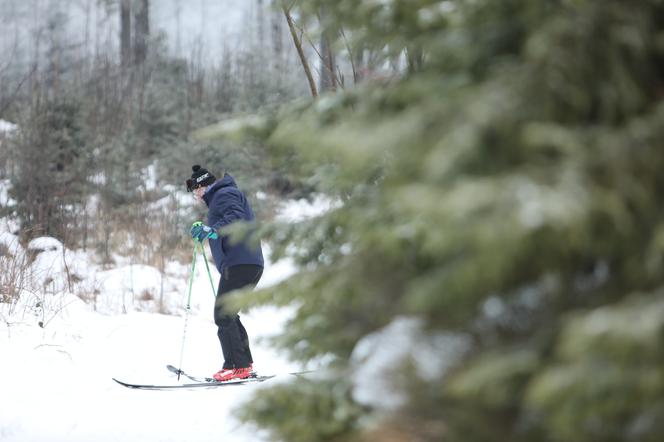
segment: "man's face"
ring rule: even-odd
[[[193,192],[194,198],[198,201],[202,201],[204,193],[205,193],[206,187],[199,187],[193,190]]]

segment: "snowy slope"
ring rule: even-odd
[[[140,382],[175,383],[174,377],[164,369],[166,363],[178,363],[183,323],[181,318],[144,313],[135,313],[114,317],[68,310],[68,318],[49,325],[45,331],[29,326],[11,326],[11,339],[2,338],[3,365],[0,369],[0,389],[3,399],[0,403],[0,439],[8,441],[70,441],[157,440],[190,441],[219,439],[232,435],[235,440],[256,440],[253,433],[240,429],[229,413],[233,406],[246,399],[258,386],[230,387],[214,390],[159,392],[127,390],[111,381],[111,377]],[[221,365],[214,324],[198,315],[189,320],[184,365],[189,372],[207,374]],[[259,370],[277,372],[288,369],[288,364],[258,344],[254,351]],[[255,337],[260,334],[259,323],[278,323],[278,312],[267,312],[245,317],[247,327]]]
[[[125,389],[112,381],[113,377],[132,382],[177,383],[175,377],[164,368],[166,364],[179,365],[185,316],[159,314],[131,309],[125,315],[110,307],[95,311],[92,305],[65,291],[42,293],[37,290],[24,290],[18,303],[0,305],[0,440],[10,442],[45,441],[202,441],[231,439],[235,442],[268,440],[267,435],[242,425],[232,416],[232,410],[258,390],[274,382],[292,381],[292,377],[285,374],[262,384],[225,387],[211,390],[143,391]],[[191,374],[209,375],[221,367],[221,354],[212,317],[213,296],[202,259],[198,264],[193,287],[194,305],[188,322],[182,367]],[[261,339],[279,332],[291,310],[265,307],[245,313],[241,316],[251,338],[255,367],[261,374],[284,373],[301,368],[274,351]],[[158,283],[149,267],[121,266],[106,274],[100,295],[102,299],[117,297],[128,276],[137,286],[151,286]],[[62,246],[50,239],[40,239],[27,247],[41,249],[34,264],[54,267],[55,256],[63,256]],[[260,286],[273,284],[293,273],[294,267],[288,262],[268,263]],[[179,280],[180,303],[185,305],[186,277]],[[4,231],[2,238],[7,250],[14,237]],[[73,263],[86,258],[69,251]],[[19,247],[14,244],[14,252],[20,253]],[[57,277],[48,283],[56,284]]]
[[[230,410],[260,386],[226,387],[222,390],[206,391],[148,392],[128,390],[111,381],[111,377],[138,382],[175,383],[174,376],[165,370],[165,364],[178,365],[184,325],[183,317],[140,312],[110,316],[90,311],[90,307],[72,295],[62,295],[55,302],[64,307],[41,328],[36,323],[42,316],[19,304],[0,326],[0,347],[3,353],[0,368],[0,440],[7,441],[131,441],[158,440],[189,441],[218,439],[232,435],[235,440],[257,440],[253,432],[240,429],[230,416]],[[190,373],[209,375],[221,367],[221,354],[214,324],[211,318],[213,297],[209,294],[208,307],[190,316],[186,336],[183,367]],[[282,373],[297,368],[260,343],[259,337],[277,333],[287,312],[267,308],[241,316],[251,335],[257,370],[266,373]],[[205,295],[211,290],[203,275],[199,274],[193,290],[200,296]]]

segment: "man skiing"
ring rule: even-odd
[[[190,233],[195,240],[202,242],[207,238],[217,268],[221,275],[215,303],[214,314],[215,323],[218,327],[218,337],[221,345],[224,361],[222,369],[213,375],[214,379],[221,382],[236,379],[245,379],[251,376],[253,364],[247,332],[241,322],[238,314],[227,312],[222,304],[222,299],[228,292],[250,286],[254,288],[261,278],[264,266],[264,261],[260,245],[254,246],[247,240],[238,242],[236,238],[231,239],[224,231],[225,227],[237,221],[255,221],[254,213],[244,194],[239,190],[232,176],[225,172],[220,180],[200,165],[193,165],[191,178],[186,181],[188,191],[193,192],[196,201],[204,201],[208,208],[207,224],[195,223]]]

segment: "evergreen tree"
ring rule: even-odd
[[[236,307],[267,303],[298,306],[277,343],[298,360],[328,360],[330,375],[298,380],[259,393],[240,415],[269,429],[277,439],[292,441],[337,440],[384,440],[479,441],[656,441],[662,435],[664,384],[664,279],[663,264],[664,150],[664,46],[664,3],[658,0],[440,1],[428,0],[360,1],[301,0],[300,14],[314,14],[324,5],[330,26],[350,30],[364,44],[412,55],[408,68],[399,80],[367,82],[363,88],[294,106],[249,129],[270,144],[275,158],[287,159],[342,204],[317,219],[295,225],[268,228],[282,255],[293,244],[302,272],[275,288],[235,300]],[[389,385],[369,399],[360,395],[363,379],[357,376],[372,357],[367,348],[394,358],[378,377]],[[387,343],[401,342],[401,353],[390,353]],[[381,395],[399,399],[389,403]]]
[[[91,159],[90,152],[86,149],[84,136],[80,121],[80,105],[76,100],[56,99],[58,100],[39,102],[31,107],[22,126],[28,128],[21,131],[9,142],[15,166],[15,173],[10,177],[12,184],[11,193],[17,202],[16,210],[23,227],[30,226],[32,236],[43,234],[55,236],[64,240],[70,239],[69,230],[73,228],[87,192],[87,180],[89,176]]]

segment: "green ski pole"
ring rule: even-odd
[[[204,261],[209,279],[211,285],[213,296],[216,297],[216,291],[211,274],[207,258],[205,255],[204,247],[202,243],[200,243],[201,253],[205,258]]]
[[[183,334],[181,348],[179,365],[178,372],[178,382],[182,371],[182,366],[185,343],[188,320],[191,304],[191,300],[192,286],[195,270],[197,250],[197,244],[194,244],[192,263],[188,289],[188,296],[187,300],[185,318]]]
[[[216,297],[216,290],[214,285],[209,267],[205,253],[203,242],[198,240],[199,239],[194,239],[195,243],[195,247],[200,245],[200,251],[201,255],[205,257],[204,261],[211,286],[212,290],[213,297]],[[218,237],[217,233],[213,231],[208,238],[217,239]],[[197,226],[201,226],[204,224],[200,221],[192,223],[192,228]]]

